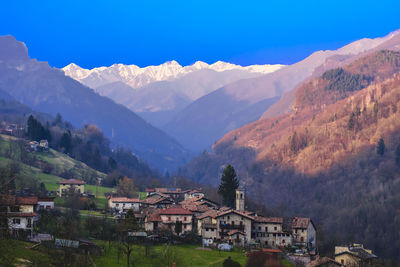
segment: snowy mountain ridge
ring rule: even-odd
[[[270,65],[258,65],[242,66],[225,62],[219,61],[212,64],[208,64],[202,61],[198,61],[191,65],[185,66],[181,66],[178,62],[173,60],[156,66],[141,67],[134,65],[114,64],[108,67],[98,67],[91,69],[86,69],[72,63],[62,68],[66,75],[94,89],[100,86],[118,81],[126,84],[134,88],[138,88],[157,81],[164,81],[176,79],[193,72],[204,69],[209,69],[218,72],[222,72],[232,70],[240,70],[255,73],[265,74],[273,72],[285,66],[280,64]]]

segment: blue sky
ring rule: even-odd
[[[0,35],[11,34],[28,45],[30,56],[40,60],[49,62],[51,66],[62,67],[72,62],[85,67],[106,66],[116,63],[134,64],[143,66],[159,64],[169,60],[176,60],[183,65],[193,64],[197,59],[210,63],[221,60],[244,65],[274,63],[290,64],[300,60],[316,50],[335,49],[352,41],[365,37],[378,37],[400,28],[400,0],[365,1],[347,0],[325,1],[290,1],[286,0],[242,1],[209,0],[195,1],[153,0],[133,1],[111,0],[107,1],[63,0],[20,1],[14,0],[0,2]]]

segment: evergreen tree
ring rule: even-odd
[[[378,155],[383,156],[385,152],[385,148],[386,150],[384,141],[381,137],[380,139],[377,146],[376,150]]]
[[[222,196],[223,200],[223,204],[229,207],[234,208],[235,204],[236,189],[239,187],[239,181],[238,181],[236,173],[233,167],[234,166],[228,165],[224,170],[222,175],[221,178],[221,182],[218,189],[218,193]]]
[[[69,131],[63,134],[60,141],[60,147],[64,149],[64,153],[68,153],[67,154],[71,152],[72,145],[71,136],[71,132]]]
[[[400,165],[400,144],[399,144],[396,149],[395,155],[396,159],[396,163],[399,167]]]

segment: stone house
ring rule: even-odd
[[[161,209],[159,213],[161,220],[161,224],[167,226],[170,231],[175,232],[174,228],[177,221],[183,222],[182,223],[182,233],[188,232],[192,231],[193,227],[193,213],[190,211],[183,208],[179,206],[172,206],[172,207]]]
[[[349,246],[335,246],[335,260],[344,266],[349,266],[353,267],[362,266],[374,266],[374,263],[378,257],[371,252],[373,250],[365,249],[362,244],[353,244]]]
[[[295,216],[292,220],[291,228],[292,228],[293,243],[298,246],[305,247],[309,248],[310,250],[316,247],[316,229],[314,224],[310,218],[296,217]]]
[[[4,195],[0,197],[0,212],[6,219],[6,221],[2,221],[0,227],[7,227],[11,234],[15,236],[21,237],[32,236],[33,232],[34,222],[35,216],[36,218],[35,208],[38,202],[38,197],[18,197],[14,195]]]
[[[217,236],[216,238],[222,241],[229,241],[229,233],[233,230],[238,230],[244,233],[243,237],[242,235],[244,245],[251,240],[251,229],[254,218],[246,214],[236,210],[228,210],[217,214],[215,218],[217,226]]]
[[[145,231],[152,232],[157,232],[162,222],[161,217],[158,210],[154,212],[151,212],[146,215],[145,218],[144,225],[145,223]]]
[[[197,218],[197,229],[198,235],[202,236],[203,239],[212,239],[214,243],[215,242],[217,238],[217,222],[215,218],[217,216],[218,212],[217,210],[212,209],[205,212],[199,216]]]
[[[66,180],[62,180],[58,182],[59,186],[59,188],[58,193],[57,191],[58,196],[64,196],[68,193],[71,188],[73,188],[75,192],[82,194],[85,193],[85,184],[87,184],[83,181],[75,179],[68,179]]]
[[[114,197],[110,196],[108,200],[108,205],[112,212],[115,213],[125,213],[129,210],[131,209],[135,212],[139,212],[140,211],[140,207],[141,201],[137,198],[118,197]]]
[[[283,218],[279,217],[271,217],[255,216],[253,225],[252,230],[252,238],[258,243],[263,246],[276,247],[292,245],[292,236],[290,232],[283,231]]]

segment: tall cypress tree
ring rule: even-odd
[[[218,194],[220,194],[221,195],[223,200],[223,204],[229,207],[234,208],[235,204],[236,189],[239,187],[239,181],[237,178],[237,176],[233,166],[229,165],[224,169],[222,176],[221,177],[221,182],[218,189]]]

